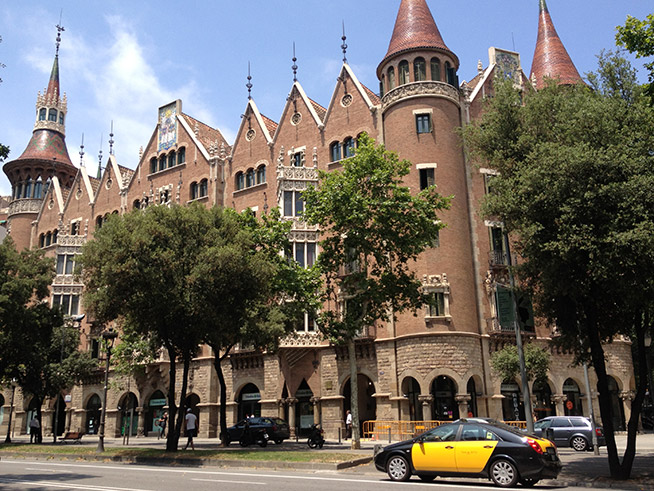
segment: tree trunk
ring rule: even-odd
[[[221,441],[221,446],[226,447],[226,440],[222,437],[227,434],[227,421],[226,406],[227,400],[226,395],[226,384],[221,364],[222,359],[219,355],[220,352],[216,346],[211,346],[214,352],[214,367],[219,380],[220,392],[219,401],[220,399],[219,416],[219,421],[220,429],[219,434]]]
[[[170,362],[169,373],[168,402],[169,408],[169,427],[166,445],[166,451],[171,452],[176,452],[178,449],[179,431],[175,423],[177,412],[177,408],[175,400],[176,372],[176,364],[175,351],[170,347],[167,348]]]
[[[349,359],[350,373],[350,397],[352,420],[352,432],[351,449],[360,449],[359,413],[358,400],[358,373],[356,359],[355,340],[352,336],[347,343]]]
[[[179,413],[176,424],[176,433],[181,437],[181,431],[183,424],[185,420],[186,408],[186,395],[188,384],[188,375],[190,368],[190,354],[186,354],[183,361],[183,374],[182,387],[180,392]],[[197,426],[196,429],[197,432]]]

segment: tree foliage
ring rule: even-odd
[[[521,95],[511,85],[497,83],[495,93],[480,121],[464,130],[466,142],[475,158],[500,171],[484,204],[484,215],[502,219],[524,261],[516,271],[535,299],[540,313],[559,327],[559,341],[582,358],[591,357],[598,379],[599,399],[603,423],[607,436],[611,474],[616,477],[629,476],[635,448],[635,437],[645,386],[639,383],[629,423],[629,442],[622,464],[618,460],[613,430],[603,343],[610,343],[618,334],[629,335],[634,331],[634,316],[652,307],[654,269],[654,136],[651,131],[654,123],[654,110],[640,100],[592,91],[584,86],[561,86],[551,83],[538,92]],[[596,75],[601,84],[610,85],[601,71]],[[643,329],[637,329],[636,340],[642,346]]]
[[[55,275],[53,259],[44,257],[42,251],[30,250],[16,251],[10,236],[0,243],[0,380],[5,382],[15,379],[24,392],[35,397],[38,412],[44,398],[57,396],[61,390],[82,382],[97,368],[97,364],[88,354],[79,351],[79,333],[70,322],[66,322],[58,309],[51,309],[48,302],[40,300],[49,296],[49,287]]]
[[[426,298],[421,289],[421,283],[412,269],[412,263],[424,251],[433,245],[443,224],[438,221],[437,212],[448,208],[450,199],[439,196],[434,186],[412,195],[409,188],[402,184],[402,179],[409,173],[411,163],[375,144],[366,134],[359,138],[355,156],[344,161],[342,171],[320,172],[320,188],[310,188],[302,194],[306,204],[304,216],[309,223],[319,225],[322,234],[321,253],[316,263],[324,279],[322,298],[327,306],[319,315],[319,325],[324,334],[334,342],[346,342],[350,353],[351,381],[357,380],[357,371],[354,359],[354,339],[363,328],[388,319],[396,313],[408,310],[415,310],[426,303]],[[351,398],[355,439],[357,434],[358,414],[356,389],[357,383],[353,382]]]
[[[616,43],[620,46],[624,46],[630,53],[635,53],[637,58],[648,57],[654,56],[654,14],[649,14],[643,21],[629,15],[624,26],[617,26]],[[648,78],[649,83],[644,86],[645,92],[650,98],[650,105],[654,106],[654,61],[645,63],[644,66],[649,72]]]
[[[506,345],[500,350],[492,354],[490,362],[493,370],[499,375],[502,380],[515,380],[518,376],[520,372],[520,366],[517,348],[515,345]],[[528,380],[546,380],[550,365],[550,355],[548,351],[533,343],[527,343],[524,347],[524,353],[527,376]]]
[[[84,281],[87,288],[86,303],[93,318],[102,323],[119,319],[131,346],[127,351],[128,356],[147,353],[147,345],[163,346],[170,360],[168,399],[171,422],[177,420],[168,435],[167,450],[176,451],[183,420],[190,362],[203,342],[214,348],[216,370],[221,383],[221,410],[226,407],[224,382],[220,362],[237,342],[262,348],[274,346],[278,337],[290,324],[284,316],[286,307],[280,292],[285,283],[284,272],[292,267],[280,257],[278,248],[274,253],[266,247],[267,238],[277,236],[265,227],[259,228],[249,215],[240,215],[230,209],[208,208],[196,204],[186,207],[154,206],[110,219],[85,246],[81,262],[84,268]],[[183,367],[179,404],[176,403],[176,368],[179,361]]]

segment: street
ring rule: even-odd
[[[437,481],[427,484],[415,479],[407,483],[390,482],[385,474],[359,474],[329,471],[311,473],[301,472],[242,469],[219,469],[180,467],[179,468],[114,464],[50,462],[4,459],[0,460],[0,490],[54,490],[133,491],[178,491],[182,489],[190,491],[247,490],[265,486],[267,490],[302,491],[325,491],[337,489],[341,491],[363,491],[401,489],[418,486],[441,490],[458,489],[496,489],[489,481],[461,480],[457,482]],[[539,489],[562,489],[539,485]]]

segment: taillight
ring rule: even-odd
[[[603,429],[601,428],[596,428],[595,431],[597,436],[603,436]]]
[[[533,440],[534,439],[527,438],[526,440],[527,442],[537,453],[542,454],[543,454],[543,451],[537,441]]]

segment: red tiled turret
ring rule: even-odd
[[[559,79],[559,83],[567,85],[579,83],[584,83],[555,29],[546,4],[546,0],[540,0],[540,10],[539,19],[538,36],[532,64],[530,79],[535,80],[536,89],[544,87],[544,77]]]
[[[402,0],[398,13],[388,51],[381,63],[380,67],[391,57],[399,53],[410,50],[423,48],[443,50],[457,59],[457,69],[458,67],[458,60],[445,44],[428,6],[425,0]]]

